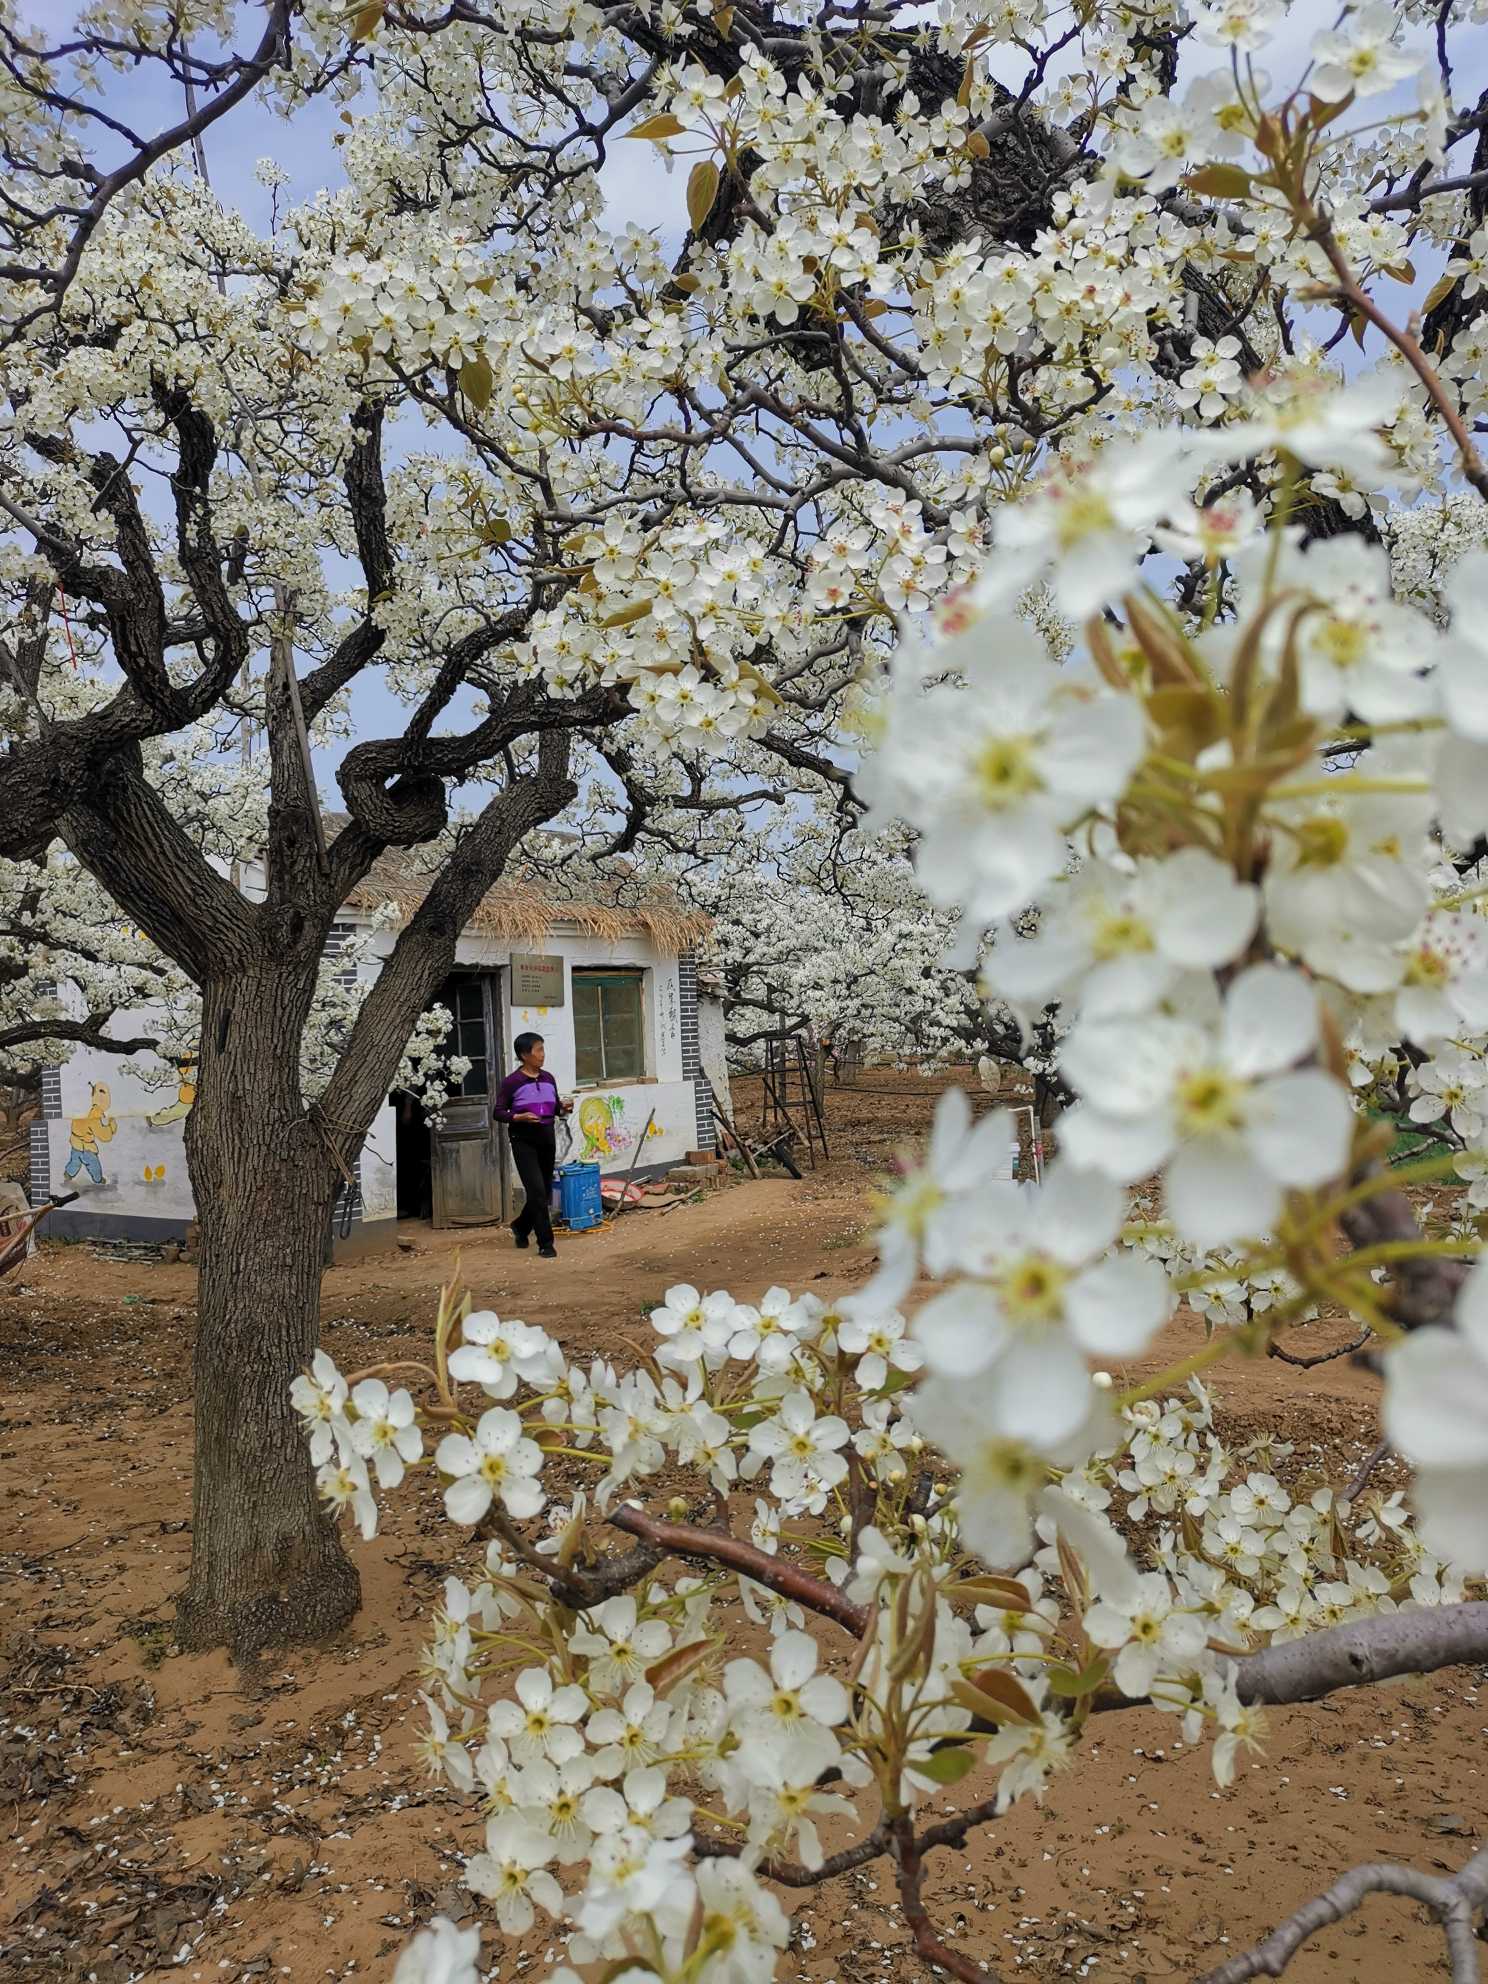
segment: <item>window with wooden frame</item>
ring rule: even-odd
[[[572,988],[577,1084],[586,1085],[643,1079],[645,1072],[643,1021],[643,972],[636,969],[575,969],[572,974]]]
[[[454,974],[446,982],[436,1000],[450,1011],[454,1025],[442,1044],[445,1055],[467,1057],[471,1066],[450,1093],[461,1098],[485,1096],[491,1088],[485,988],[479,975]]]

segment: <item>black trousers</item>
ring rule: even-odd
[[[550,1204],[556,1157],[556,1134],[551,1126],[521,1124],[511,1126],[510,1139],[513,1159],[524,1189],[524,1206],[511,1227],[514,1235],[535,1234],[540,1247],[551,1247],[553,1243]]]

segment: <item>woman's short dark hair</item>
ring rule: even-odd
[[[516,1037],[514,1043],[514,1050],[519,1059],[525,1058],[534,1046],[543,1043],[544,1036],[534,1032],[523,1032]]]

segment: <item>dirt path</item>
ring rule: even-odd
[[[271,1665],[252,1687],[223,1658],[170,1652],[170,1600],[189,1558],[190,1371],[195,1275],[190,1268],[104,1261],[77,1247],[47,1249],[0,1285],[3,1652],[6,1687],[0,1742],[0,1975],[65,1984],[117,1984],[162,1973],[192,1981],[384,1977],[410,1925],[465,1903],[455,1878],[480,1829],[468,1808],[425,1783],[411,1750],[423,1619],[459,1549],[426,1480],[395,1502],[383,1535],[359,1551],[367,1602],[353,1632],[334,1647]],[[963,1853],[937,1855],[925,1887],[933,1913],[969,1948],[1004,1975],[1172,1980],[1197,1975],[1354,1861],[1383,1855],[1450,1870],[1488,1828],[1484,1675],[1464,1672],[1272,1715],[1269,1759],[1221,1797],[1203,1755],[1184,1752],[1170,1720],[1144,1711],[1105,1720],[1094,1762],[1054,1784],[1043,1810],[1022,1804]],[[679,1278],[753,1297],[774,1281],[831,1295],[860,1283],[870,1265],[861,1186],[924,1107],[894,1084],[861,1105],[838,1098],[839,1156],[814,1178],[743,1183],[667,1216],[631,1214],[598,1235],[565,1240],[556,1264],[514,1252],[505,1236],[405,1230],[400,1248],[326,1276],[326,1342],[344,1367],[423,1350],[438,1282],[455,1264],[480,1301],[544,1324],[571,1349],[626,1357],[662,1289]],[[1373,1381],[1340,1363],[1306,1374],[1265,1362],[1224,1367],[1215,1391],[1236,1439],[1273,1425],[1296,1446],[1288,1470],[1337,1476],[1374,1442]],[[881,1865],[840,1881],[801,1905],[798,1973],[821,1984],[922,1980]],[[1376,1901],[1368,1915],[1321,1938],[1289,1974],[1300,1984],[1409,1984],[1441,1975],[1435,1934],[1404,1902]],[[551,1937],[486,1948],[500,1978],[540,1975],[556,1957]],[[1198,1341],[1182,1323],[1157,1348],[1165,1362]]]

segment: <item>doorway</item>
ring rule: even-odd
[[[432,1002],[447,1007],[454,1019],[445,1050],[468,1060],[469,1068],[447,1097],[436,1124],[426,1123],[421,1102],[402,1091],[395,1095],[398,1215],[402,1218],[429,1219],[436,1229],[503,1222],[510,1218],[506,1129],[490,1120],[491,1093],[500,1084],[503,1009],[500,972],[466,970],[452,973]]]

